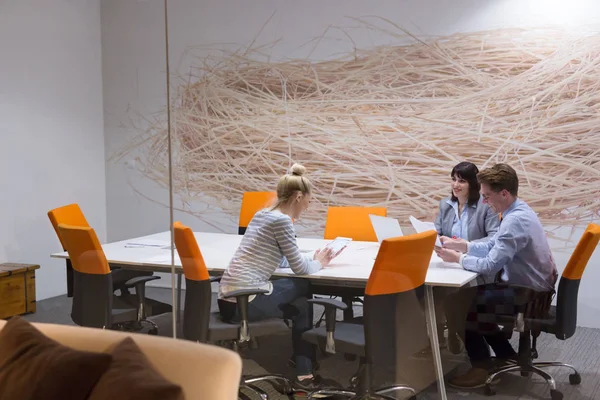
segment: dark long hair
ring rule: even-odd
[[[475,204],[479,201],[480,195],[480,184],[477,178],[479,171],[476,165],[472,163],[468,162],[461,162],[452,169],[451,173],[451,177],[456,178],[464,179],[469,185],[468,201],[468,205],[471,206]],[[451,190],[451,201],[459,201]]]

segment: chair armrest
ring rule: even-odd
[[[222,277],[223,276],[210,276],[210,278],[209,278],[211,283],[214,282],[220,282],[220,281]]]
[[[146,298],[145,296],[146,282],[156,280],[161,278],[158,276],[139,276],[130,279],[125,282],[125,287],[135,287],[138,304],[137,303],[138,322],[140,322],[146,318],[146,306],[145,302]]]
[[[138,276],[140,277],[135,277],[130,279],[125,282],[125,286],[129,288],[137,285],[141,283],[147,283],[145,282],[156,280],[161,278],[158,276]]]
[[[249,342],[252,344],[252,339],[250,335],[248,320],[248,309],[249,297],[252,295],[268,294],[269,290],[259,289],[243,289],[239,290],[236,290],[223,295],[224,298],[228,298],[235,297],[240,315],[240,327],[238,339],[238,344],[243,345]]]
[[[341,301],[333,299],[319,298],[315,299],[311,299],[307,300],[309,302],[308,303],[321,305],[325,307],[326,309],[329,307],[333,307],[337,309],[344,310],[348,308],[347,304],[346,304]]]
[[[336,354],[335,347],[335,343],[334,336],[336,321],[336,316],[337,310],[345,310],[349,307],[346,304],[338,300],[332,299],[309,299],[308,302],[312,304],[316,304],[324,306],[325,308],[326,336],[326,345],[325,352],[332,354]]]
[[[240,297],[253,295],[266,294],[270,292],[268,290],[260,289],[242,289],[238,290],[232,291],[222,295],[224,299],[225,298],[230,298],[234,297],[238,298]]]

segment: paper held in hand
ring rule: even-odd
[[[432,222],[424,222],[419,220],[412,216],[410,216],[409,219],[413,227],[417,233],[421,233],[427,231],[432,230],[436,231],[435,224]],[[442,244],[439,235],[437,235],[436,240],[435,246],[440,247],[442,247]]]

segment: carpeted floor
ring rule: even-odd
[[[600,399],[600,329],[579,328],[574,336],[566,341],[560,341],[549,335],[542,335],[538,343],[539,360],[551,360],[569,363],[577,367],[582,377],[582,384],[575,386],[570,386],[568,378],[569,370],[551,368],[547,371],[553,375],[566,400],[585,400]],[[292,377],[295,371],[287,365],[287,360],[292,353],[290,337],[286,334],[260,338],[258,350],[245,350],[242,354],[244,361],[244,373],[250,375],[268,372],[283,374]],[[398,380],[411,386],[418,390],[418,400],[439,399],[431,356],[424,355],[412,358],[397,368]],[[540,378],[523,378],[516,374],[504,376],[496,387],[497,394],[490,399],[502,400],[509,399],[551,399],[547,384]],[[25,317],[31,321],[73,325],[70,317],[71,300],[65,295],[37,302],[37,313]],[[319,358],[321,368],[319,372],[323,377],[333,380],[346,388],[350,378],[356,371],[357,361],[347,361],[343,354]],[[457,356],[443,351],[444,370],[447,377],[468,367],[465,355]],[[484,399],[483,390],[477,390],[469,392],[459,391],[447,387],[448,399]],[[148,288],[147,296],[170,304],[171,294],[169,289]],[[159,335],[172,337],[171,319],[168,314],[155,319],[160,326]],[[269,395],[272,400],[288,398],[279,394],[267,384],[261,386]],[[358,306],[355,310],[356,315],[362,315],[362,309]],[[376,381],[381,380],[378,374]],[[399,399],[407,397],[399,395]]]

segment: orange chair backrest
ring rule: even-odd
[[[369,215],[372,214],[385,217],[387,214],[387,209],[384,207],[329,207],[325,226],[324,239],[334,239],[339,236],[352,238],[357,241],[370,241],[374,242],[378,241],[377,237],[372,225]]]
[[[437,233],[433,230],[416,234],[383,240],[381,245],[366,287],[365,294],[371,296],[406,292],[418,288],[424,284],[429,265],[434,249]]]
[[[79,206],[76,203],[53,209],[48,212],[48,216],[59,239],[64,250],[67,249],[63,240],[58,230],[58,225],[61,224],[73,226],[89,227],[90,226]]]
[[[86,274],[110,274],[110,269],[106,257],[95,232],[92,228],[88,227],[59,224],[57,228],[60,236],[66,248],[74,270]]]
[[[589,224],[586,229],[571,256],[562,274],[563,277],[572,280],[580,280],[586,267],[588,262],[597,246],[600,240],[600,226],[595,224]]]
[[[238,226],[242,228],[246,228],[256,213],[262,209],[274,205],[277,198],[276,192],[245,192],[242,199]]]
[[[182,263],[185,277],[190,280],[199,281],[208,280],[209,276],[207,268],[202,255],[192,230],[179,222],[174,222],[174,239],[175,245]]]

